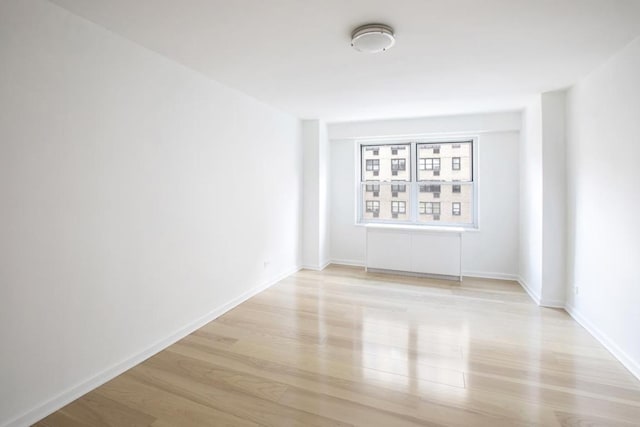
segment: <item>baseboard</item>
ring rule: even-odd
[[[543,297],[540,301],[539,305],[543,307],[552,308],[559,308],[564,309],[565,307],[565,301],[563,300],[554,300],[546,299]]]
[[[302,269],[305,269],[315,271],[321,271],[325,269],[330,263],[331,265],[331,261],[327,260],[329,261],[327,261],[320,265],[302,265]]]
[[[463,271],[463,277],[483,278],[488,279],[503,280],[518,281],[519,277],[514,274],[500,273],[490,272],[468,271]]]
[[[237,297],[188,324],[134,356],[108,368],[100,373],[81,383],[69,389],[31,410],[5,423],[1,427],[21,427],[31,425],[119,375],[130,369],[176,342],[250,298],[300,270],[300,267],[296,267],[262,284],[255,286]]]
[[[539,295],[532,289],[529,286],[526,282],[522,277],[518,276],[517,281],[526,292],[537,305],[540,305],[541,300],[540,295]]]
[[[573,307],[567,304],[564,308],[570,316],[593,336],[597,340],[628,370],[638,379],[640,380],[640,361],[635,361],[629,356],[598,328],[592,323],[581,313]]]
[[[338,259],[333,259],[329,262],[332,264],[350,266],[360,267],[364,267],[366,263],[362,260],[358,260]]]

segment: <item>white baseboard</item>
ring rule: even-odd
[[[541,300],[540,295],[539,295],[531,288],[529,286],[526,282],[522,277],[518,276],[517,280],[518,282],[531,298],[537,305],[540,305]]]
[[[315,271],[321,271],[325,269],[330,263],[331,265],[331,261],[327,260],[329,261],[327,261],[320,265],[302,265],[302,269],[305,269]]]
[[[548,299],[543,297],[540,301],[539,305],[543,307],[552,308],[558,308],[565,309],[565,301],[563,300],[554,300]]]
[[[365,262],[362,260],[358,260],[338,259],[333,259],[329,262],[332,264],[349,266],[364,267],[365,267]]]
[[[518,281],[519,277],[515,274],[499,273],[491,272],[469,271],[463,271],[463,277],[485,278],[488,279],[503,280]]]
[[[94,389],[128,370],[171,345],[250,298],[275,284],[285,278],[299,271],[301,267],[295,267],[289,271],[279,275],[275,278],[254,287],[228,302],[188,324],[134,356],[110,367],[77,385],[68,389],[51,399],[2,425],[2,427],[22,427],[31,425],[61,408]]]
[[[550,308],[565,308],[565,300],[553,300],[542,297],[531,288],[522,277],[518,276],[516,280],[529,295],[531,298],[538,306]]]
[[[640,361],[634,360],[614,343],[611,339],[592,323],[581,313],[573,307],[569,305],[565,305],[565,310],[573,319],[583,327],[597,340],[627,369],[637,378],[640,380]]]

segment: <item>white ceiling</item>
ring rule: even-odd
[[[569,86],[640,34],[640,0],[230,0],[51,0],[73,12],[227,85],[300,117],[339,121],[520,109],[528,95]],[[396,28],[397,45],[387,52],[371,56],[357,52],[350,47],[350,32],[355,26],[371,22],[383,22]]]

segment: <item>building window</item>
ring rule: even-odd
[[[370,184],[366,184],[366,192],[371,193],[375,197],[379,197],[380,184],[378,183],[368,183]]]
[[[370,200],[366,201],[366,212],[372,214],[373,218],[377,218],[379,217],[380,205],[380,201],[374,200]]]
[[[366,170],[369,171],[379,171],[379,159],[370,159],[366,160]]]
[[[457,171],[461,169],[461,158],[459,157],[453,157],[452,160],[452,170],[453,170]]]
[[[439,171],[440,169],[440,158],[420,158],[419,161],[419,169],[422,170],[430,170]]]
[[[427,193],[440,193],[441,191],[441,185],[428,185],[424,184],[419,186],[420,192]]]
[[[434,221],[440,221],[440,212],[441,202],[419,202],[419,211],[420,215],[428,215]]]
[[[398,197],[398,194],[401,193],[405,193],[406,191],[406,184],[393,184],[392,183],[391,188],[392,197]]]
[[[399,213],[400,214],[405,214],[406,212],[406,202],[404,201],[392,201],[391,204],[391,208],[392,218],[398,218]]]
[[[428,225],[435,222],[440,226],[455,226],[476,227],[476,181],[474,177],[474,140],[462,139],[456,141],[420,142],[380,144],[360,144],[360,162],[361,180],[359,188],[359,198],[358,217],[360,222],[410,223],[418,225]],[[454,146],[458,147],[452,152]]]
[[[452,215],[455,216],[460,216],[461,214],[461,203],[459,202],[453,202],[452,205]]]
[[[441,204],[440,202],[420,202],[419,207],[419,213],[425,215],[438,215],[440,214],[440,210]]]
[[[402,171],[406,170],[406,159],[391,159],[391,165],[392,171]]]

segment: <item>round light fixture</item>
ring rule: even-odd
[[[393,30],[391,27],[383,24],[366,24],[355,29],[352,33],[351,46],[358,51],[368,53],[376,53],[385,51],[389,49],[394,45],[395,41]]]

